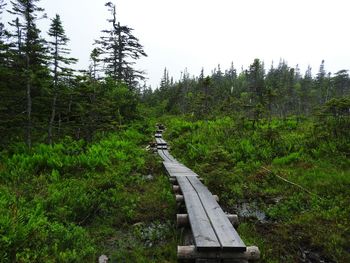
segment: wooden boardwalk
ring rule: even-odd
[[[256,246],[247,247],[238,234],[233,225],[237,223],[237,216],[225,214],[217,201],[217,197],[213,195],[201,181],[198,175],[190,169],[176,160],[169,152],[167,142],[163,139],[161,126],[158,129],[155,135],[158,155],[163,159],[164,167],[172,183],[174,183],[173,188],[177,195],[176,196],[177,201],[183,201],[186,207],[187,214],[177,214],[177,222],[179,226],[189,225],[190,226],[194,242],[194,246],[178,246],[178,260],[191,260],[197,262],[244,262],[253,261],[259,259],[260,253]]]

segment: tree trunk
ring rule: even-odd
[[[53,140],[53,135],[52,133],[54,121],[56,113],[56,107],[57,97],[57,93],[56,91],[53,98],[52,107],[51,115],[50,119],[48,133],[48,140],[50,145],[52,144]]]
[[[53,141],[53,136],[52,132],[56,113],[56,108],[58,93],[57,87],[58,85],[58,42],[58,38],[56,34],[55,41],[55,47],[54,66],[54,91],[53,89],[54,94],[53,97],[51,114],[48,131],[48,136],[49,144],[52,145]]]
[[[62,123],[61,113],[59,113],[58,116],[58,136],[60,139],[61,135]]]
[[[29,72],[27,72],[26,89],[27,104],[26,108],[27,116],[26,135],[26,142],[28,147],[31,148],[31,141],[32,123],[31,116],[32,106],[31,89],[30,76]],[[27,53],[26,58],[26,64],[27,71],[29,71],[29,67],[30,59],[29,61],[29,56]]]

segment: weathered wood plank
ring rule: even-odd
[[[188,214],[177,214],[177,226],[180,227],[186,226],[190,224],[189,223]],[[230,214],[228,214],[226,215],[229,220],[234,227],[237,227],[239,223],[238,216],[236,215]],[[183,196],[178,194],[174,197],[176,197],[176,202],[178,202],[179,203],[184,201]]]
[[[165,145],[157,145],[157,149],[160,150],[166,150],[167,148],[167,146]]]
[[[163,152],[162,149],[158,149],[157,151],[159,156],[163,159],[163,161],[167,162],[171,162],[170,161]]]
[[[223,251],[229,251],[242,252],[246,251],[246,247],[224,212],[208,189],[195,177],[188,177],[189,181],[197,193],[213,227],[217,237],[220,242]]]
[[[193,171],[184,165],[178,162],[173,162],[168,164],[167,163],[167,168],[172,169],[181,169],[189,171]],[[165,154],[163,150],[163,155],[164,153],[167,157],[168,155]]]
[[[185,166],[179,163],[171,162],[165,162],[163,164],[167,172],[171,177],[184,176],[197,176],[195,177],[199,176],[191,170]]]
[[[221,250],[221,246],[212,227],[208,217],[202,205],[198,195],[191,184],[188,180],[188,177],[177,177],[177,180],[185,199],[185,203],[189,218],[190,224],[194,238],[195,243],[197,251],[203,251],[214,250],[219,251]]]
[[[165,145],[167,145],[167,143],[164,139],[160,138],[159,137],[160,144]]]
[[[169,172],[187,173],[194,173],[194,172],[186,167],[180,165],[174,166],[167,165],[166,168]],[[171,164],[173,164],[172,162]]]
[[[163,152],[166,156],[167,155],[168,158],[171,159],[173,160],[171,161],[178,163],[178,161],[170,154],[168,150],[164,150]]]
[[[164,150],[162,150],[162,152],[164,156],[166,159],[166,161],[168,164],[172,164],[173,163],[172,159],[169,158],[164,152]]]
[[[156,143],[160,145],[167,145],[166,141],[164,139],[160,138],[156,138]]]

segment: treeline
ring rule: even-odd
[[[263,118],[270,118],[274,116],[285,118],[292,115],[308,116],[314,113],[315,109],[325,106],[339,110],[336,114],[349,114],[350,103],[346,96],[350,96],[350,81],[348,70],[341,70],[333,74],[326,72],[324,60],[321,64],[317,74],[313,77],[310,66],[303,75],[298,66],[292,68],[282,59],[277,66],[272,65],[270,69],[266,70],[263,62],[256,58],[248,69],[242,69],[239,74],[233,64],[225,71],[221,70],[220,65],[212,71],[211,75],[206,77],[203,69],[198,77],[193,77],[185,70],[180,80],[175,82],[169,76],[169,72],[165,69],[159,88],[154,91],[146,89],[144,95],[144,101],[150,105],[160,105],[157,109],[161,112],[167,112],[177,114],[191,114],[197,119],[218,115],[233,115],[247,118],[255,122]]]
[[[67,135],[78,139],[82,138],[90,140],[97,131],[111,129],[130,121],[137,117],[136,108],[139,96],[138,80],[143,78],[143,72],[134,68],[135,61],[146,54],[138,39],[134,36],[130,27],[123,25],[117,20],[116,7],[110,2],[105,4],[109,12],[109,28],[102,30],[102,35],[95,43],[95,47],[90,54],[91,64],[88,70],[81,70],[77,71],[72,68],[78,59],[71,58],[68,46],[69,40],[65,32],[61,18],[58,14],[51,19],[49,30],[45,39],[37,24],[39,19],[47,19],[43,9],[39,5],[40,0],[16,0],[7,2],[0,0],[0,14],[2,18],[5,11],[10,12],[12,20],[7,24],[0,20],[0,148],[11,142],[24,141],[30,148],[33,142],[44,142],[51,143]]]

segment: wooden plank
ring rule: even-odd
[[[166,162],[170,162],[170,160],[166,157],[168,156],[164,155],[163,151],[160,149],[158,149],[158,153],[161,158]]]
[[[157,147],[158,146],[167,146],[167,144],[164,140],[160,138],[156,138]]]
[[[186,167],[185,167],[181,165],[169,165],[166,167],[169,172],[187,173],[194,173],[194,172]]]
[[[167,164],[167,167],[170,169],[182,169],[188,171],[193,171],[184,165],[178,162],[174,162],[172,163]],[[163,150],[163,154],[164,154],[169,157],[169,156],[165,154],[165,150]]]
[[[165,145],[167,145],[167,143],[164,139],[160,138],[159,137],[160,144]]]
[[[208,189],[200,182],[198,178],[194,177],[188,177],[189,181],[198,194],[199,197],[212,225],[220,243],[223,251],[229,251],[242,252],[246,251],[246,247],[224,212]]]
[[[167,147],[166,145],[157,145],[157,149],[160,150],[164,150],[165,149],[166,151]]]
[[[163,150],[163,153],[166,155],[168,155],[166,156],[174,162],[179,163],[169,152],[168,150]]]
[[[175,176],[173,177],[182,176],[197,176],[195,177],[199,176],[191,170],[185,166],[179,163],[170,162],[166,162],[165,164],[164,162],[164,166],[170,176]]]
[[[163,149],[160,151],[162,151],[162,155],[166,158],[167,162],[169,165],[174,164],[180,164],[178,161],[169,154],[168,153],[167,155],[168,151]]]
[[[166,162],[170,164],[172,163],[172,161],[164,152],[164,150],[162,150],[162,153],[165,158],[166,158]],[[163,163],[164,165],[164,162]]]
[[[202,205],[197,193],[191,184],[188,180],[188,177],[177,177],[177,180],[185,199],[185,203],[194,239],[195,244],[198,251],[203,251],[214,250],[221,251],[221,246],[218,240],[214,231],[207,215]]]
[[[167,171],[171,177],[184,176],[191,176],[198,177],[198,175],[192,172],[183,171],[173,170],[167,170]]]

